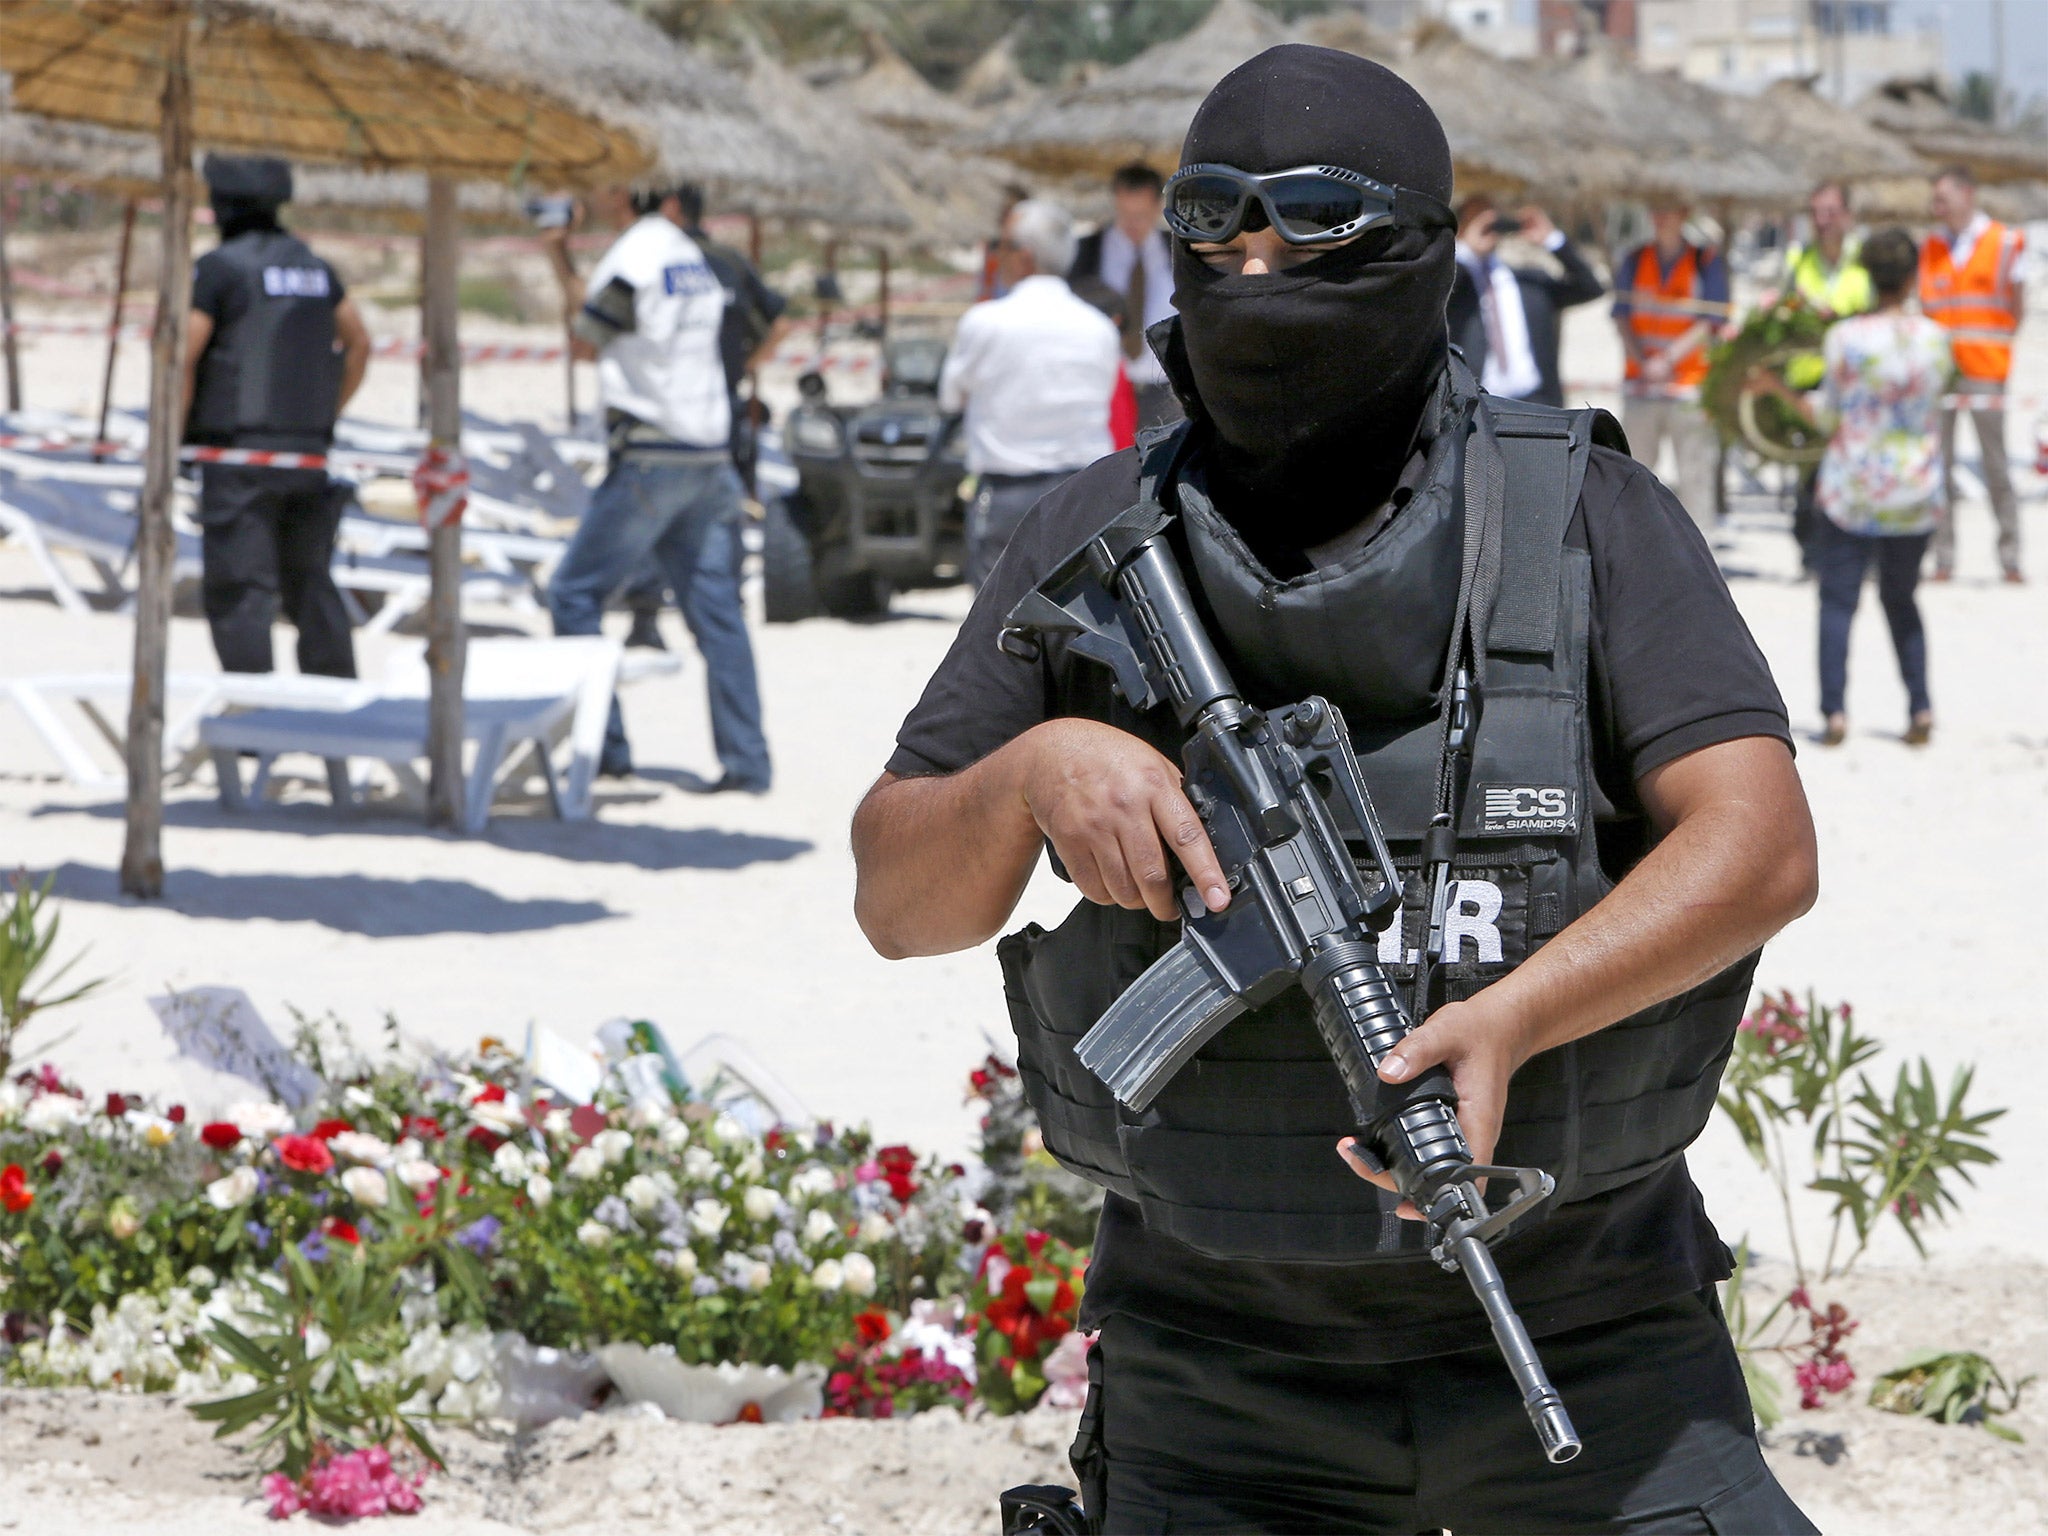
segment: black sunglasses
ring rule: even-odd
[[[1249,173],[1228,165],[1203,163],[1182,167],[1165,184],[1165,223],[1177,237],[1195,243],[1223,243],[1241,233],[1255,204],[1263,213],[1266,222],[1288,245],[1311,246],[1338,243],[1375,228],[1392,225],[1420,228],[1455,228],[1450,208],[1431,196],[1383,183],[1342,167],[1305,166],[1263,174]]]

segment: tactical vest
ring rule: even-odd
[[[210,445],[297,452],[323,452],[329,445],[338,411],[342,361],[336,349],[335,311],[338,302],[331,270],[299,239],[279,229],[248,232],[222,244],[213,255],[232,271],[244,298],[216,328],[199,360],[187,432],[188,441]]]
[[[1324,688],[1343,710],[1397,862],[1414,873],[1439,795],[1444,735],[1429,698],[1405,698],[1415,669],[1371,640],[1388,611],[1378,603],[1410,578],[1446,607],[1443,558],[1463,546],[1466,423],[1490,434],[1505,470],[1498,541],[1481,555],[1498,575],[1497,594],[1475,624],[1479,720],[1457,843],[1446,958],[1428,980],[1431,1002],[1462,999],[1503,976],[1612,889],[1596,852],[1595,819],[1606,807],[1595,780],[1587,702],[1592,562],[1564,542],[1589,453],[1595,413],[1473,398],[1462,367],[1461,396],[1433,445],[1424,489],[1360,555],[1333,570],[1277,584],[1221,547],[1227,526],[1172,481],[1160,449],[1147,456],[1146,500],[1166,481],[1179,496],[1191,576],[1233,673],[1253,703],[1273,706]],[[1421,1224],[1399,1220],[1391,1197],[1352,1174],[1333,1151],[1354,1128],[1344,1089],[1298,987],[1227,1026],[1142,1113],[1123,1109],[1074,1056],[1074,1046],[1115,998],[1178,937],[1147,913],[1083,902],[1051,933],[1033,924],[999,946],[1023,1081],[1049,1150],[1066,1167],[1138,1204],[1149,1227],[1221,1259],[1353,1263],[1420,1253]],[[1757,959],[1752,956],[1690,992],[1530,1060],[1513,1078],[1495,1162],[1543,1167],[1558,1180],[1555,1205],[1612,1191],[1669,1164],[1699,1135],[1711,1113]],[[1108,688],[1106,669],[1048,644],[1056,713],[1101,719],[1138,734],[1176,759],[1180,744],[1169,710],[1141,717]],[[1425,921],[1420,880],[1410,879],[1402,923],[1382,936],[1379,954],[1398,981],[1413,980]],[[1290,632],[1288,690],[1248,653],[1272,657],[1280,633]],[[1436,617],[1426,632],[1444,647],[1452,622]],[[1397,709],[1371,709],[1376,687],[1389,688]],[[1340,653],[1354,648],[1371,664],[1354,666]]]

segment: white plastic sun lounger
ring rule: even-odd
[[[137,492],[130,486],[55,478],[35,479],[0,472],[0,530],[23,544],[43,576],[59,606],[70,612],[91,612],[96,606],[57,558],[59,550],[81,557],[92,566],[101,584],[101,605],[125,610],[134,600],[128,581],[138,524],[133,511]],[[188,533],[175,534],[173,581],[197,580],[201,567],[200,541]]]
[[[469,642],[465,672],[465,741],[470,757],[465,789],[464,829],[481,833],[499,788],[527,758],[542,776],[553,811],[564,820],[586,819],[592,812],[592,787],[610,705],[621,674],[621,644],[601,637],[561,637],[549,639],[494,639]],[[410,790],[422,786],[416,766],[426,757],[427,681],[423,654],[400,662],[375,697],[345,710],[274,708],[211,716],[200,723],[199,735],[213,756],[223,805],[237,810],[261,792],[273,761],[284,753],[308,753],[334,762],[362,756],[384,761]],[[636,660],[637,677],[676,669],[674,658]],[[258,758],[257,783],[244,790],[238,755],[251,753]],[[353,798],[346,775],[329,770],[329,783],[338,801]]]

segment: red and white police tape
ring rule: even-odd
[[[469,476],[466,460],[458,449],[430,443],[415,465],[411,476],[423,526],[432,529],[459,522],[466,505]]]
[[[182,462],[306,469],[325,469],[328,464],[328,455],[185,445],[178,456]],[[141,450],[131,443],[56,435],[0,434],[0,448],[28,452],[66,452],[85,451],[99,454],[138,457]]]

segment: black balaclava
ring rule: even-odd
[[[1262,276],[1228,276],[1208,266],[1183,242],[1175,241],[1176,305],[1190,380],[1216,435],[1217,503],[1262,557],[1319,543],[1354,525],[1383,501],[1399,476],[1447,353],[1445,310],[1455,271],[1453,230],[1380,229],[1293,268]],[[1198,110],[1184,142],[1182,164],[1222,163],[1257,174],[1316,164],[1337,165],[1448,202],[1452,189],[1452,160],[1441,125],[1423,97],[1392,72],[1354,54],[1290,43],[1267,50],[1222,78]]]
[[[219,237],[224,242],[246,232],[278,229],[278,208],[294,195],[289,163],[276,157],[207,155],[201,169],[209,187],[211,204]]]

